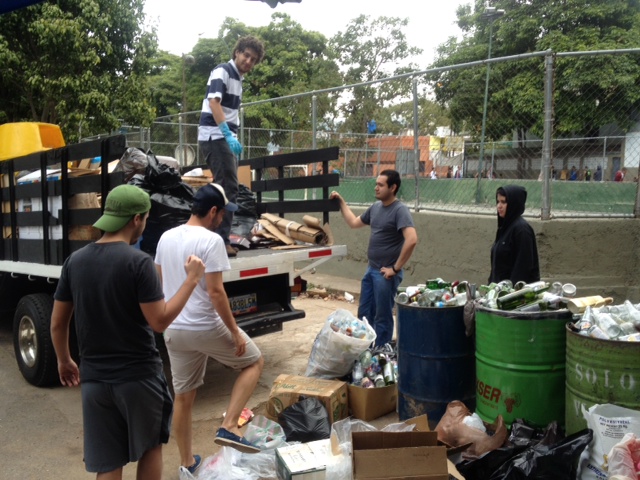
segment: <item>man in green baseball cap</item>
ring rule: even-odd
[[[81,386],[84,439],[84,460],[86,470],[110,478],[122,478],[124,465],[137,461],[137,478],[158,479],[162,477],[162,446],[168,442],[172,410],[172,397],[165,378],[161,358],[155,342],[154,332],[161,333],[167,328],[184,307],[189,297],[204,275],[205,265],[199,257],[189,254],[183,258],[184,278],[176,293],[166,300],[152,257],[133,247],[144,231],[151,206],[149,194],[134,185],[122,185],[113,189],[106,197],[104,215],[93,225],[104,232],[101,238],[72,253],[64,262],[55,293],[51,321],[51,336],[57,358],[60,383],[68,387]],[[77,364],[70,354],[69,340],[72,315],[74,319],[81,362]]]
[[[135,186],[124,184],[116,187],[108,194],[103,215],[95,222],[93,226],[105,232],[113,233],[122,229],[136,214],[145,214],[150,211],[151,205],[149,195],[143,190]]]

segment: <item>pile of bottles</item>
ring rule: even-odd
[[[460,282],[456,281],[452,282],[447,282],[440,278],[428,280],[425,284],[398,288],[395,302],[412,306],[431,307],[463,306],[467,301],[467,287],[471,287],[466,281]],[[472,290],[475,291],[475,285]]]
[[[370,349],[366,349],[354,363],[351,378],[351,384],[365,388],[383,387],[397,383],[397,360],[394,353],[391,349],[375,352]]]
[[[365,323],[345,310],[338,310],[332,314],[329,319],[329,324],[332,330],[341,334],[360,339],[369,339],[370,335],[366,327]]]
[[[533,312],[562,309],[567,308],[567,302],[576,294],[576,287],[572,284],[564,284],[557,282],[552,283],[541,281],[530,283],[518,282],[514,285],[511,281],[505,280],[498,283],[492,283],[488,285],[481,285],[478,290],[480,296],[478,303],[488,308],[511,311]]]
[[[629,341],[640,342],[640,304],[633,305],[628,299],[621,305],[604,306],[599,308],[594,308],[587,306],[579,321],[572,326],[579,334],[601,339],[621,341]]]

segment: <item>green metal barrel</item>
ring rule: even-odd
[[[478,307],[476,313],[476,412],[485,422],[492,422],[500,414],[509,427],[515,419],[522,418],[536,426],[545,427],[554,419],[560,425],[564,424],[565,362],[565,325],[572,315],[568,310],[537,312],[522,312],[504,311]]]
[[[595,404],[603,404],[608,403],[635,410],[640,410],[640,342],[625,342],[599,339],[581,335],[571,330],[567,324],[566,329],[566,399],[565,428],[568,435],[588,427],[582,413],[582,406],[588,409]]]

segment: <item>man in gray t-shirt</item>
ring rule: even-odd
[[[401,185],[400,174],[394,170],[383,170],[376,179],[375,196],[378,201],[372,205],[361,215],[356,217],[339,193],[332,192],[330,198],[339,198],[341,212],[347,224],[352,228],[360,228],[366,225],[372,226],[368,249],[368,267],[362,279],[358,318],[366,317],[376,332],[376,347],[391,342],[394,330],[393,315],[394,297],[403,277],[402,268],[409,259],[417,243],[417,233],[408,207],[397,199],[397,193]]]

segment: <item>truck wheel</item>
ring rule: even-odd
[[[53,299],[51,295],[38,293],[25,296],[21,298],[16,308],[13,324],[13,339],[15,354],[19,369],[26,380],[34,386],[49,386],[59,382],[57,367],[57,362],[50,334],[50,319],[53,306]]]

